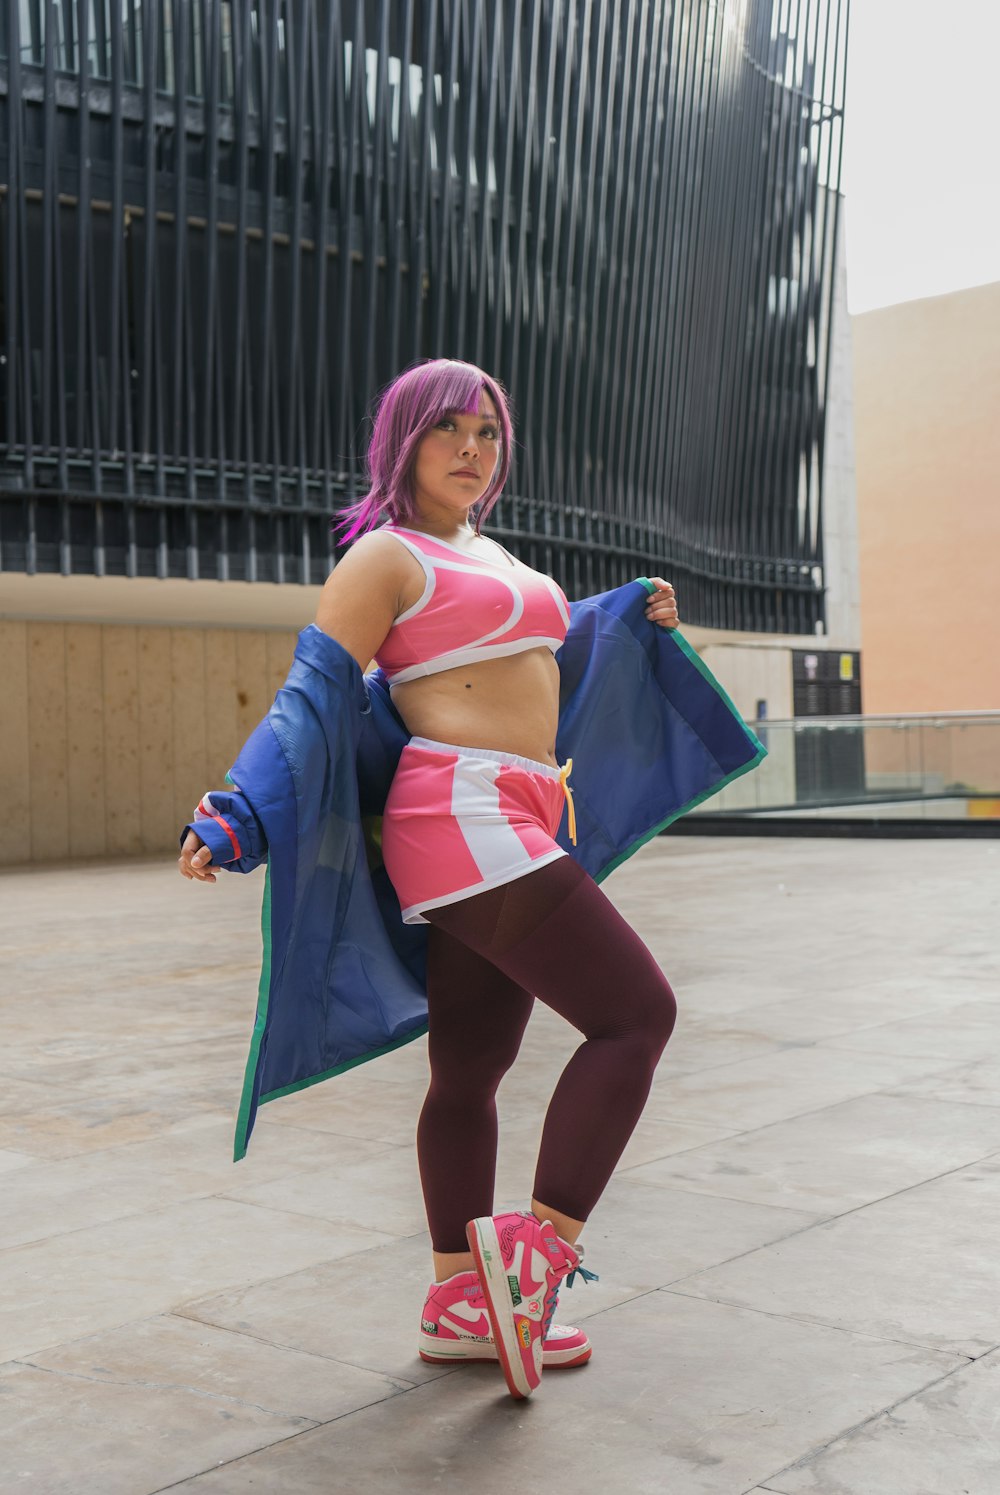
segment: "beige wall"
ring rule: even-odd
[[[1000,283],[874,311],[853,319],[862,632],[864,648],[864,709],[870,713],[996,709],[1000,704]]]
[[[294,645],[295,630],[209,629],[0,619],[0,864],[169,851],[202,790],[220,784],[244,739],[267,709],[287,671]]]
[[[793,717],[793,688],[791,647],[783,639],[772,644],[739,644],[710,642],[696,647],[707,666],[724,685],[741,715],[750,722],[754,721],[758,701],[766,700],[768,720],[784,719]],[[798,647],[826,647],[826,640],[808,639]]]
[[[268,708],[291,660],[296,634],[314,616],[320,588],[146,579],[7,575],[0,576],[0,802],[0,865],[121,854],[169,854],[201,791],[220,784],[244,740]],[[745,715],[752,719],[758,698],[767,698],[770,718],[791,714],[791,648],[828,646],[828,639],[762,636],[691,627],[683,630]],[[778,773],[777,756],[767,772]]]
[[[208,627],[0,618],[0,796],[5,808],[0,820],[0,866],[107,855],[169,854],[204,789],[220,787],[243,742],[267,710],[291,663],[297,630]],[[752,720],[758,698],[768,699],[770,719],[791,715],[791,655],[788,643],[716,643],[717,633],[692,628],[687,634],[744,715]],[[726,791],[733,803],[754,803],[758,788],[755,774]],[[769,780],[788,777],[789,767],[779,752],[765,765]]]

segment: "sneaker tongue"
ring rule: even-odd
[[[542,1229],[542,1240],[552,1266],[557,1271],[569,1270],[577,1265],[579,1258],[576,1249],[557,1235],[553,1227],[549,1225]]]

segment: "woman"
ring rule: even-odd
[[[411,735],[393,779],[382,827],[383,857],[406,923],[426,923],[430,1085],[417,1128],[418,1159],[432,1242],[434,1278],[422,1316],[420,1352],[427,1360],[499,1357],[512,1396],[525,1397],[537,1386],[543,1365],[580,1364],[591,1355],[585,1334],[551,1324],[559,1284],[581,1267],[576,1243],[635,1126],[675,1019],[674,995],[654,959],[593,881],[553,839],[567,808],[573,835],[570,765],[555,761],[560,676],[554,657],[569,623],[568,603],[555,583],[524,565],[480,531],[509,474],[511,420],[501,385],[471,364],[438,359],[409,369],[390,385],[379,406],[369,453],[371,491],[345,515],[346,539],[355,541],[326,582],[316,620],[362,667],[374,657],[386,673],[394,704]],[[498,1084],[516,1056],[536,996],[585,1036],[559,1081],[546,1113],[530,1211],[493,1216]],[[178,865],[187,878],[213,882],[209,848],[190,831]],[[673,588],[658,577],[646,608],[650,620],[669,629],[679,622]]]

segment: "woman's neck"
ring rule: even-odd
[[[418,512],[407,523],[407,527],[443,540],[453,543],[474,537],[475,531],[467,514],[464,520],[458,518],[453,515],[429,515]]]

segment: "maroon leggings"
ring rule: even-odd
[[[496,1090],[516,1057],[535,996],[585,1035],[556,1084],[546,1115],[534,1184],[534,1198],[573,1218],[585,1221],[602,1193],[643,1109],[656,1065],[674,1025],[676,1009],[672,990],[649,951],[589,876],[568,856],[505,885],[427,912],[430,1087],[419,1119],[417,1141],[420,1174],[434,1250],[445,1253],[466,1251],[466,1222],[493,1211],[497,1134]]]

